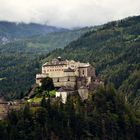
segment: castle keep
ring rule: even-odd
[[[60,89],[61,92],[65,90],[68,94],[68,91],[79,91],[83,92],[82,90],[86,91],[93,90],[94,90],[95,86],[99,84],[100,84],[95,74],[95,68],[90,65],[89,63],[85,63],[77,62],[73,60],[62,60],[61,56],[56,59],[52,59],[50,62],[46,62],[46,63],[42,65],[42,70],[41,74],[37,74],[36,77],[36,85],[37,83],[40,87],[41,85],[41,80],[46,77],[49,77],[53,79],[53,81],[55,88]],[[60,94],[59,92],[58,94]]]

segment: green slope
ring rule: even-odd
[[[68,96],[66,104],[62,104],[61,99],[57,98],[56,100],[52,100],[52,98],[48,98],[46,101],[44,94],[40,102],[40,105],[36,106],[29,104],[23,104],[19,106],[22,106],[20,110],[12,110],[8,115],[5,120],[0,121],[0,136],[1,140],[139,140],[140,136],[139,131],[140,133],[140,120],[136,114],[132,107],[127,104],[122,96],[116,92],[112,86],[108,86],[104,88],[101,88],[95,92],[90,94],[89,100],[82,102],[80,97],[78,95]],[[43,95],[40,93],[38,89],[38,95]],[[40,98],[36,98],[35,101],[40,100]]]
[[[35,36],[27,39],[19,39],[21,40],[11,42],[4,45],[0,45],[0,96],[4,96],[7,99],[11,99],[18,98],[22,95],[27,93],[31,86],[35,81],[35,75],[39,70],[41,66],[41,64],[40,60],[45,57],[48,53],[57,48],[62,48],[66,45],[70,43],[72,41],[77,39],[83,34],[88,31],[94,29],[92,28],[84,28],[82,29],[65,32],[53,33],[46,35]]]
[[[4,21],[0,21],[0,36],[10,38],[8,39],[19,38],[25,38],[30,37],[34,35],[38,35],[47,34],[53,32],[57,32],[68,31],[68,29],[60,28],[52,26],[45,25],[33,23],[25,24],[27,23],[20,23],[12,22]]]
[[[115,87],[125,93],[127,100],[134,104],[139,106],[140,104],[139,100],[140,96],[140,16],[136,16],[138,17],[133,17],[127,18],[123,20],[111,22],[107,24],[105,24],[102,28],[97,30],[98,31],[92,31],[85,34],[82,37],[75,41],[71,43],[62,50],[63,49],[58,49],[54,51],[53,52],[48,58],[49,59],[60,55],[61,56],[68,59],[72,59],[79,60],[85,62],[89,61],[89,62],[95,66],[97,70],[97,74],[101,75],[105,80],[105,83],[113,82],[115,85]]]

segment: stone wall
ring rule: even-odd
[[[49,77],[58,77],[58,75],[61,77],[65,76],[64,75],[64,69],[68,68],[67,67],[67,65],[53,65],[51,66],[43,66],[42,69],[42,73],[47,73]]]
[[[14,101],[16,102],[10,102],[4,101],[0,99],[0,120],[4,119],[7,115],[9,111],[10,112],[12,110],[20,110],[22,105],[21,103]]]
[[[84,63],[76,62],[72,60],[68,61],[69,60],[62,61],[59,59],[53,59],[52,61],[48,62],[45,63],[42,67],[42,74],[37,74],[36,77],[36,83],[41,86],[41,80],[47,76],[53,79],[54,85],[56,87],[63,87],[61,86],[70,87],[74,89],[77,88],[77,89],[81,87],[82,86],[88,87],[93,83],[92,80],[92,79],[96,79],[95,70],[94,66],[93,68],[89,63]]]
[[[58,77],[52,78],[53,80],[54,86],[57,87],[62,87],[63,86],[68,87],[74,89],[75,89],[76,85],[76,77],[75,76],[71,77],[73,76],[69,77],[65,76],[67,77]]]
[[[69,93],[65,91],[63,92],[56,92],[56,97],[61,97],[62,101],[62,103],[66,103],[68,94],[69,94]]]
[[[62,101],[62,103],[64,103],[65,104],[69,95],[70,96],[77,94],[77,91],[64,91],[58,92],[60,91],[56,92],[56,97],[61,97]]]
[[[88,94],[89,92],[87,88],[80,88],[79,87],[78,92],[82,100],[84,100],[88,99]]]

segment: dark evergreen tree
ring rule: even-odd
[[[47,104],[45,94],[42,99],[40,104],[41,104],[42,107],[47,108]]]
[[[42,82],[41,87],[41,89],[49,92],[49,91],[54,89],[54,86],[52,78],[48,77],[47,77],[43,79],[42,78],[41,84]]]

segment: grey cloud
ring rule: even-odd
[[[140,11],[140,1],[138,0],[0,0],[0,20],[4,20],[21,22],[30,22],[45,23],[56,26],[69,27],[87,26],[96,25],[104,23],[108,21],[120,19],[129,16],[135,15],[139,15]]]

